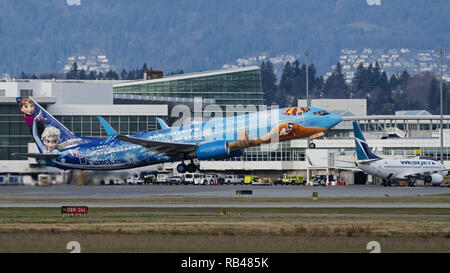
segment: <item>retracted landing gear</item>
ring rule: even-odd
[[[187,171],[191,173],[197,172],[195,171],[198,169],[196,165],[191,161],[191,163],[187,165]]]
[[[180,173],[185,173],[187,170],[187,166],[183,161],[181,164],[177,165],[177,171]]]
[[[183,173],[188,172],[193,173],[197,171],[198,169],[198,167],[193,163],[195,162],[191,161],[192,162],[187,165],[183,162],[181,164],[177,165],[177,170],[179,173]]]

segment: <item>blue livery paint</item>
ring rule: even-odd
[[[196,158],[200,160],[221,159],[243,155],[247,147],[257,146],[271,142],[274,136],[279,137],[279,141],[284,141],[301,137],[307,137],[318,131],[322,132],[334,126],[341,121],[340,117],[318,108],[311,107],[306,111],[296,115],[283,113],[289,108],[277,109],[212,120],[207,122],[191,124],[187,126],[170,127],[161,120],[158,121],[163,129],[156,131],[143,131],[134,133],[127,136],[120,136],[102,117],[98,117],[109,138],[105,139],[78,136],[74,134],[30,98],[26,98],[35,104],[36,110],[33,115],[25,118],[27,122],[32,121],[32,134],[41,154],[57,153],[59,157],[52,159],[39,159],[40,163],[64,169],[109,170],[134,168],[166,162],[174,162]],[[50,127],[54,127],[60,132],[57,148],[53,150],[44,141],[44,131]],[[19,103],[22,98],[16,98]]]

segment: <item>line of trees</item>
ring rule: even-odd
[[[368,114],[393,114],[399,110],[426,110],[433,114],[440,114],[440,82],[431,72],[427,72],[414,75],[410,75],[406,70],[398,74],[394,74],[389,77],[377,62],[366,67],[359,65],[351,83],[347,84],[340,63],[336,64],[331,75],[326,79],[322,76],[317,76],[314,64],[308,65],[308,86],[310,97],[314,99],[320,98],[335,99],[362,98],[367,99]],[[306,64],[301,66],[297,60],[285,64],[278,85],[273,64],[268,60],[260,64],[262,85],[266,104],[277,104],[283,107],[293,106],[297,105],[297,99],[306,99]],[[444,82],[443,86],[444,106],[444,113],[448,113],[449,86]]]
[[[83,69],[79,70],[77,62],[74,62],[70,70],[66,73],[43,73],[38,75],[34,74],[27,74],[21,71],[20,78],[23,79],[65,79],[88,80],[104,79],[115,80],[138,80],[143,78],[144,71],[153,70],[152,66],[149,69],[146,63],[143,64],[142,68],[138,68],[127,71],[128,70],[124,69],[119,73],[113,70],[109,70],[109,71],[105,73],[101,72],[93,71],[88,72]],[[185,72],[179,68],[178,70],[167,73],[167,75],[183,74]]]

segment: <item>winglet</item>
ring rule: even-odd
[[[118,135],[118,133],[104,120],[101,116],[97,116],[102,126],[105,130],[107,134],[109,137],[106,142],[108,142],[112,139]]]
[[[156,118],[156,119],[158,122],[162,129],[169,129],[170,127],[160,118]]]

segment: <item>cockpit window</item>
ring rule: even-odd
[[[323,116],[327,115],[330,113],[325,110],[321,110],[323,111],[318,111],[313,113],[314,115]]]

